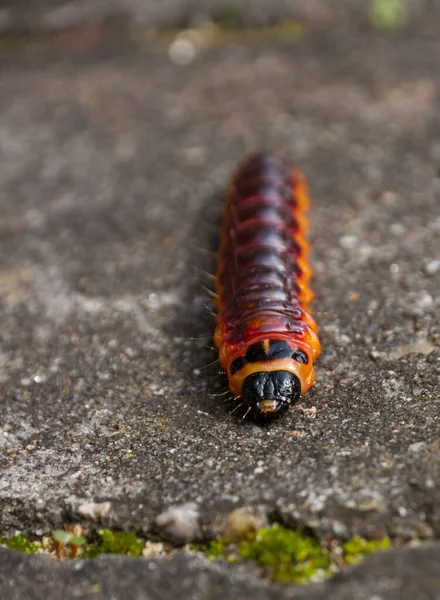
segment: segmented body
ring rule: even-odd
[[[301,393],[306,392],[314,382],[313,362],[321,352],[316,325],[307,308],[313,296],[309,286],[311,271],[307,261],[309,245],[306,239],[308,224],[305,215],[309,202],[306,183],[299,172],[273,156],[255,153],[240,165],[227,191],[221,235],[217,274],[217,323],[214,340],[219,352],[220,363],[227,373],[232,394],[237,397],[242,396],[242,384],[248,376],[257,373],[283,370],[293,374],[299,379]]]

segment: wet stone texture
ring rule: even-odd
[[[0,488],[1,534],[23,531],[37,536],[67,522],[79,522],[91,530],[103,524],[186,540],[217,535],[228,512],[240,506],[254,507],[265,518],[311,528],[322,538],[391,535],[399,540],[439,538],[440,533],[439,356],[440,205],[439,38],[412,27],[389,35],[370,30],[309,33],[300,41],[265,37],[248,45],[228,38],[202,53],[185,69],[170,62],[165,47],[110,39],[90,51],[38,45],[38,52],[21,47],[2,48],[0,90],[0,243],[1,369]],[[317,386],[288,414],[266,428],[240,418],[224,397],[211,397],[226,389],[216,367],[199,369],[216,358],[197,337],[210,334],[214,324],[202,305],[207,301],[201,285],[210,283],[201,272],[212,264],[219,191],[246,150],[263,146],[295,160],[308,178],[313,199],[311,211],[315,300],[314,309],[324,351],[317,365]],[[155,519],[165,508],[187,502],[193,503],[177,532],[170,518]],[[391,553],[388,565],[398,573],[406,572],[408,563]],[[87,503],[107,501],[99,523]],[[62,577],[94,567],[56,566]],[[19,569],[41,559],[8,557]],[[150,573],[169,568],[176,563],[158,559]],[[380,598],[403,598],[397,584]],[[412,551],[438,558],[438,547]],[[420,568],[430,560],[409,560]],[[17,598],[11,587],[2,597]],[[206,566],[206,578],[218,572]],[[150,574],[145,565],[131,567]]]

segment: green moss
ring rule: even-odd
[[[261,574],[275,581],[291,584],[303,584],[312,579],[321,579],[327,577],[340,568],[340,559],[336,565],[335,559],[335,546],[332,552],[322,547],[316,539],[300,530],[293,530],[277,525],[268,528],[260,529],[249,539],[233,544],[224,539],[219,539],[206,544],[192,545],[192,548],[202,552],[212,560],[224,560],[230,562],[235,562],[251,560],[256,562]],[[359,537],[354,537],[349,541],[336,548],[337,552],[347,564],[356,564],[362,561],[366,555],[389,548],[391,544],[389,537],[374,541],[368,541]]]
[[[385,550],[391,547],[391,543],[390,538],[386,537],[382,539],[369,541],[361,537],[357,536],[342,545],[345,562],[349,564],[357,564],[363,561],[366,556],[380,550]]]
[[[40,550],[41,546],[39,542],[34,541],[30,541],[28,537],[20,534],[15,536],[8,539],[0,538],[0,544],[6,545],[10,549],[22,552],[27,554],[34,553]]]
[[[205,544],[191,544],[190,548],[204,553],[208,558],[212,560],[219,559],[223,559],[225,550],[227,543],[222,539],[217,539],[219,540],[214,540]]]
[[[304,583],[317,574],[324,576],[330,573],[331,561],[329,551],[323,550],[315,539],[306,535],[302,532],[288,529],[280,526],[273,527],[259,530],[254,540],[241,542],[238,547],[239,554],[244,560],[254,559],[272,579],[285,583]]]
[[[275,526],[258,530],[250,539],[241,541],[237,544],[232,544],[223,539],[213,541],[208,544],[193,547],[203,552],[212,560],[219,559],[234,562],[250,560],[256,561],[262,575],[283,583],[304,583],[317,574],[324,576],[330,573],[331,560],[329,552],[323,550],[315,539],[300,531],[288,529],[276,524]]]
[[[405,4],[404,0],[372,0],[370,6],[368,17],[371,25],[376,28],[385,29],[397,29],[403,26],[406,20],[405,9]]]
[[[304,37],[307,32],[306,25],[302,22],[290,20],[284,20],[274,27],[272,30],[279,39],[289,41],[293,41],[300,40]]]
[[[224,41],[231,41],[236,40],[251,44],[259,44],[274,40],[285,43],[293,43],[301,41],[307,33],[306,27],[302,22],[284,20],[274,25],[269,25],[260,27],[228,28],[222,27],[217,38],[217,43]]]
[[[239,1],[235,0],[224,0],[218,4],[217,9],[216,19],[222,26],[226,26],[230,27],[233,26],[237,27],[241,26],[243,16],[241,7]]]
[[[211,560],[221,560],[229,562],[238,562],[239,558],[236,545],[228,542],[227,540],[221,538],[217,540],[214,540],[206,544],[192,544],[190,548],[202,552]]]
[[[289,529],[279,525],[275,525],[257,531],[248,538],[237,543],[232,543],[224,539],[218,539],[205,544],[192,544],[191,548],[202,552],[212,560],[222,560],[234,563],[242,561],[254,561],[261,575],[276,581],[288,584],[302,584],[314,579],[327,577],[340,568],[340,559],[337,565],[334,561],[335,549],[334,544],[332,552],[322,547],[316,539],[300,530]],[[117,554],[133,556],[141,556],[146,540],[137,536],[135,532],[115,531],[104,529],[99,531],[97,541],[88,544],[85,539],[60,530],[53,532],[52,538],[60,543],[69,544],[75,543],[80,548],[73,556],[90,559],[100,554]],[[336,546],[337,552],[346,564],[358,564],[368,555],[380,550],[385,550],[391,547],[391,542],[388,537],[378,540],[369,540],[356,536],[347,542]],[[42,550],[42,542],[34,541],[23,535],[17,535],[8,539],[0,537],[0,544],[28,554]]]
[[[122,554],[132,556],[140,556],[145,545],[145,540],[140,538],[133,532],[126,532],[122,531],[118,532],[113,532],[109,529],[99,530],[100,540],[95,543],[87,544],[83,552],[83,558],[93,558],[99,554],[105,553]]]

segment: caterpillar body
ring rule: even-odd
[[[316,324],[307,308],[313,296],[308,284],[312,272],[307,261],[309,246],[306,237],[308,224],[305,213],[309,203],[307,186],[299,171],[273,156],[261,153],[252,155],[239,166],[227,190],[226,194],[216,277],[217,319],[214,340],[219,352],[219,361],[227,374],[231,393],[257,416],[274,416],[286,409],[311,387],[315,378],[313,363],[320,353]]]

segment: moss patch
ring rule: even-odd
[[[125,531],[114,532],[108,529],[98,531],[99,539],[96,543],[87,544],[84,548],[82,557],[89,559],[93,558],[99,554],[119,554],[133,556],[141,556],[146,540],[137,536],[134,532],[123,532]]]
[[[370,23],[373,27],[380,29],[398,29],[404,26],[406,21],[405,4],[403,0],[371,0],[371,2],[368,15]]]
[[[358,564],[368,555],[380,550],[385,550],[391,547],[391,542],[390,538],[386,537],[380,540],[376,540],[368,541],[363,538],[356,536],[349,541],[343,544],[342,548],[345,562],[348,564]]]
[[[24,535],[19,535],[8,538],[0,537],[0,544],[12,549],[26,553],[38,553],[53,554],[60,558],[80,558],[91,559],[100,554],[119,554],[131,556],[141,556],[146,543],[146,539],[140,538],[134,532],[114,531],[103,529],[98,532],[97,541],[89,542],[82,536],[72,535],[69,531],[57,530],[50,535],[45,537],[40,541],[32,541]]]
[[[360,563],[367,555],[392,547],[389,537],[374,541],[369,541],[357,536],[342,544],[333,542],[330,549],[324,547],[313,537],[300,530],[288,529],[278,524],[249,533],[241,542],[233,543],[225,539],[218,539],[206,544],[191,544],[189,548],[202,552],[212,560],[221,560],[233,563],[251,561],[255,564],[260,575],[271,580],[287,584],[303,584],[311,581],[322,580],[340,569],[344,564],[351,565]],[[27,554],[39,552],[53,555],[60,558],[80,558],[91,559],[100,554],[118,554],[138,557],[142,555],[147,543],[146,539],[138,536],[135,532],[115,531],[104,529],[98,532],[94,541],[89,542],[81,535],[80,526],[76,526],[77,530],[71,527],[66,531],[58,530],[39,541],[32,541],[24,535],[17,535],[8,539],[0,537],[0,544]]]
[[[259,530],[256,535],[254,540],[241,542],[238,549],[240,556],[245,560],[254,559],[263,570],[271,579],[285,583],[304,583],[316,576],[323,578],[331,573],[331,560],[329,552],[325,551],[314,538],[306,536],[303,532],[288,529],[278,526]]]
[[[302,531],[289,529],[276,524],[271,527],[258,530],[246,540],[233,544],[224,539],[215,540],[207,544],[195,545],[191,547],[204,553],[212,560],[220,559],[228,562],[255,561],[260,574],[274,581],[291,584],[302,584],[312,580],[321,580],[328,577],[340,569],[343,564],[356,564],[360,562],[369,554],[389,548],[391,544],[389,537],[374,541],[368,541],[360,537],[355,537],[351,540],[343,544],[333,543],[330,550],[320,545],[316,539]]]
[[[203,552],[211,559],[220,559],[230,562],[255,561],[261,575],[283,583],[304,583],[314,578],[323,579],[331,573],[332,569],[331,554],[321,547],[316,539],[298,530],[287,529],[279,525],[275,525],[271,527],[260,529],[248,538],[234,545],[225,540],[216,540],[208,544],[193,547]]]
[[[12,537],[8,539],[4,538],[0,538],[0,544],[4,545],[10,549],[22,552],[28,554],[38,552],[41,548],[41,543],[36,541],[32,541],[26,536],[20,534]]]

